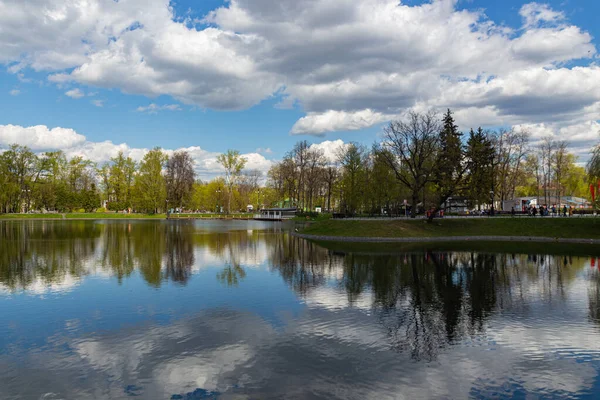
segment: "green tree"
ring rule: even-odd
[[[443,118],[443,127],[439,136],[439,148],[437,152],[434,172],[433,177],[434,182],[436,203],[435,205],[436,211],[452,196],[456,196],[464,189],[463,185],[465,181],[466,172],[468,165],[465,161],[465,150],[461,140],[462,134],[455,123],[452,113],[449,108]],[[431,213],[432,217],[436,213]]]
[[[152,213],[158,213],[166,203],[166,189],[165,180],[162,171],[167,159],[167,157],[159,146],[147,152],[140,164],[139,171],[134,180],[135,202],[138,211],[142,211]]]
[[[57,195],[58,187],[65,182],[68,171],[69,163],[65,155],[62,151],[57,151],[53,152],[46,152],[38,158],[38,177],[36,180],[36,207],[48,210],[57,210]]]
[[[131,207],[133,201],[132,194],[136,169],[136,162],[130,157],[125,157],[121,150],[116,157],[111,158],[111,163],[103,166],[99,171],[100,176],[104,187],[106,199],[108,200],[108,208],[111,210],[122,210]]]
[[[487,203],[489,199],[489,192],[492,188],[493,180],[493,171],[491,162],[494,155],[493,143],[480,126],[475,132],[471,128],[467,145],[466,156],[468,169],[467,182],[465,193],[472,204],[476,204],[478,209],[481,210],[481,204]]]
[[[29,211],[32,204],[34,184],[38,169],[37,156],[26,146],[15,145],[10,145],[9,149],[1,154],[4,176],[3,183],[5,192],[4,196],[5,208],[7,212],[12,212]]]
[[[586,171],[584,167],[577,165],[577,157],[573,154],[569,153],[566,157],[567,159],[566,163],[565,176],[562,185],[565,195],[584,198],[591,198],[589,190],[589,186],[586,174]]]
[[[222,165],[225,170],[225,180],[227,188],[227,212],[231,213],[231,202],[234,189],[243,170],[246,164],[247,160],[240,155],[239,151],[235,150],[228,150],[225,154],[220,154],[217,158],[218,163]]]
[[[365,148],[356,143],[352,142],[345,147],[341,149],[338,159],[341,167],[342,175],[340,184],[342,192],[342,207],[345,213],[350,215],[354,214],[360,210],[364,191],[364,174]]]

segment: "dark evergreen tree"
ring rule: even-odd
[[[489,192],[492,188],[493,182],[493,174],[492,159],[494,155],[494,150],[493,143],[480,126],[476,132],[471,129],[467,145],[466,157],[468,166],[467,187],[465,193],[469,199],[470,203],[480,209],[482,203],[488,202],[489,198]]]
[[[434,178],[436,199],[436,211],[442,207],[450,197],[460,195],[463,189],[466,168],[465,157],[465,149],[462,140],[462,134],[455,123],[451,110],[449,108],[443,119],[443,127],[440,133],[439,144],[439,150],[437,155]]]

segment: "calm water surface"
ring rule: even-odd
[[[478,250],[442,250],[443,246],[414,248],[370,248],[330,249],[290,236],[282,224],[244,222],[134,221],[0,221],[0,399],[119,399],[134,396],[145,399],[361,399],[470,398],[600,398],[600,273],[594,247],[576,250],[517,246],[499,252],[484,245]]]

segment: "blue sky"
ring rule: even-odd
[[[250,156],[252,167],[265,171],[300,139],[322,144],[327,153],[348,140],[371,144],[387,121],[410,110],[453,108],[460,128],[504,126],[530,130],[533,140],[549,135],[570,141],[573,151],[584,159],[598,137],[600,113],[600,72],[596,47],[600,29],[593,17],[600,14],[600,3],[592,0],[538,2],[474,0],[403,1],[399,4],[389,0],[323,0],[270,2],[266,0],[203,1],[181,0],[168,4],[168,0],[93,0],[86,3],[51,0],[0,0],[0,64],[0,149],[15,141],[41,151],[59,146],[70,155],[81,154],[101,163],[120,149],[139,159],[145,150],[158,145],[166,149],[194,148],[200,174],[217,174],[213,155],[233,147]]]

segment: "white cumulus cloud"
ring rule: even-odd
[[[67,148],[82,144],[85,140],[85,136],[79,134],[71,129],[57,127],[51,129],[43,125],[28,127],[24,127],[16,125],[0,125],[0,145],[5,147],[14,144],[18,144],[27,146],[34,150],[41,150]]]
[[[314,134],[318,135],[326,132],[350,130],[358,130],[372,126],[389,120],[393,117],[367,109],[355,112],[350,112],[330,110],[323,113],[310,113],[296,122],[291,131],[292,134]]]
[[[74,99],[78,99],[84,97],[85,95],[85,94],[81,89],[77,88],[65,92],[65,95]]]
[[[181,107],[177,104],[160,105],[154,104],[156,103],[152,103],[147,106],[141,106],[136,109],[137,112],[147,113],[151,114],[155,114],[159,112],[164,110],[171,111],[180,111]]]
[[[522,26],[508,27],[489,18],[483,9],[459,9],[457,0],[433,0],[419,4],[394,0],[278,0],[230,0],[198,21],[183,20],[167,0],[129,0],[125,1],[89,0],[0,0],[0,62],[17,75],[30,68],[48,73],[50,82],[118,89],[125,93],[156,97],[166,95],[182,103],[210,109],[227,110],[247,109],[273,96],[282,98],[278,106],[297,107],[307,114],[291,126],[291,133],[320,135],[334,131],[358,130],[377,125],[412,108],[454,109],[465,126],[474,121],[487,126],[548,123],[559,133],[568,127],[600,121],[600,108],[598,67],[594,63],[597,51],[592,35],[570,21],[565,11],[537,2],[526,3],[518,10],[510,11],[522,18]],[[140,107],[142,112],[158,112],[162,106],[152,105]]]
[[[79,156],[100,164],[108,161],[112,158],[117,156],[119,152],[123,152],[126,157],[130,157],[136,161],[141,161],[149,149],[132,147],[125,143],[115,143],[109,140],[98,142],[90,141],[83,135],[78,133],[72,129],[57,127],[52,129],[42,125],[27,127],[15,125],[0,125],[0,151],[13,144],[17,144],[29,147],[33,150],[38,152],[56,150],[62,150],[68,158]],[[169,155],[181,150],[189,152],[194,161],[197,174],[201,179],[206,180],[222,175],[224,171],[223,167],[217,162],[217,158],[220,153],[208,151],[198,146],[173,149],[162,149]],[[259,171],[266,174],[274,162],[266,158],[262,154],[254,153],[241,154],[247,160],[246,169]]]

